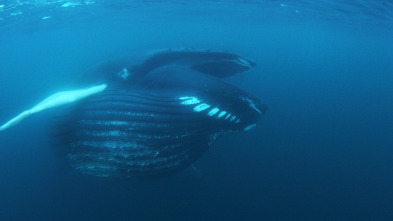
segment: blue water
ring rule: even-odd
[[[54,92],[78,87],[85,72],[105,61],[126,57],[138,60],[151,50],[166,48],[208,48],[229,50],[255,60],[258,66],[250,72],[233,77],[228,81],[259,97],[269,106],[269,110],[254,130],[220,138],[213,146],[194,166],[168,177],[144,180],[106,179],[78,175],[70,169],[66,158],[49,136],[59,110],[49,110],[31,117],[14,127],[0,133],[0,220],[333,220],[393,220],[393,2],[380,0],[290,1],[96,1],[30,0],[22,1],[0,0],[0,121],[4,122]]]

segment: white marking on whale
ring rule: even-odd
[[[221,111],[219,115],[218,114],[218,118],[220,118],[224,116],[227,112],[225,111]]]
[[[129,135],[126,132],[118,130],[102,131],[93,131],[85,130],[82,132],[86,135],[91,135],[97,137],[119,137],[124,136],[122,137]]]
[[[195,113],[196,112],[200,112],[205,110],[209,108],[211,106],[205,103],[203,103],[195,107],[194,108]]]
[[[191,99],[186,100],[181,103],[181,104],[186,105],[197,104],[201,102],[195,97],[191,97]]]
[[[247,101],[249,104],[249,106],[261,114],[261,112],[256,106],[253,101],[246,97],[242,97],[242,100]]]
[[[251,66],[249,62],[242,58],[236,58],[238,59],[234,61],[240,65],[242,65],[249,68],[250,70],[251,68]]]
[[[100,120],[102,121],[88,120],[83,120],[81,121],[83,124],[92,125],[117,125],[115,126],[122,125],[129,125],[129,122],[125,121],[108,121]]]
[[[256,125],[257,124],[252,124],[244,128],[244,131],[247,131],[255,127]]]
[[[127,68],[123,68],[123,70],[118,73],[118,76],[124,79],[124,80],[128,80],[127,79],[130,75],[130,73],[129,73]]]
[[[213,108],[208,114],[209,116],[213,116],[214,115],[218,112],[219,112],[219,108]]]
[[[103,84],[101,85],[95,86],[83,89],[74,90],[68,91],[64,91],[56,93],[50,96],[39,103],[32,108],[23,112],[6,123],[0,127],[0,131],[4,130],[10,127],[15,125],[27,117],[35,113],[37,113],[50,108],[61,106],[66,104],[75,102],[90,96],[101,92],[106,89],[107,85]]]
[[[180,100],[187,100],[192,98],[194,97],[183,96],[185,97],[179,97]]]

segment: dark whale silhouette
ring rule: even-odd
[[[251,69],[256,64],[250,60],[230,52],[188,49],[164,50],[154,53],[141,64],[124,66],[109,65],[99,74],[104,74],[105,85],[76,91],[83,94],[65,121],[56,125],[57,133],[56,137],[68,153],[72,167],[80,173],[103,177],[125,177],[159,175],[166,174],[188,166],[204,153],[219,136],[236,131],[248,130],[254,127],[266,109],[259,99],[224,81],[222,79]],[[49,98],[40,103],[53,102]],[[60,93],[61,98],[67,97]]]

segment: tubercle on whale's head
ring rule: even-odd
[[[240,123],[239,121],[239,129],[245,130],[246,131],[251,129],[256,126],[256,125],[259,121],[262,115],[266,113],[267,109],[267,105],[262,103],[260,99],[248,94],[246,95],[240,96],[241,103],[242,109],[242,118]]]

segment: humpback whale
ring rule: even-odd
[[[219,136],[237,131],[251,130],[257,123],[261,115],[266,111],[266,107],[259,99],[235,86],[225,82],[224,78],[252,69],[256,65],[253,61],[233,53],[221,51],[189,49],[169,49],[155,52],[139,65],[108,65],[100,74],[104,74],[103,82],[92,87],[69,91],[58,92],[1,126],[0,130],[5,130],[33,113],[70,103],[75,103],[71,112],[64,122],[57,125],[57,138],[66,149],[72,167],[80,173],[102,177],[129,177],[167,174],[188,166],[206,151]]]

